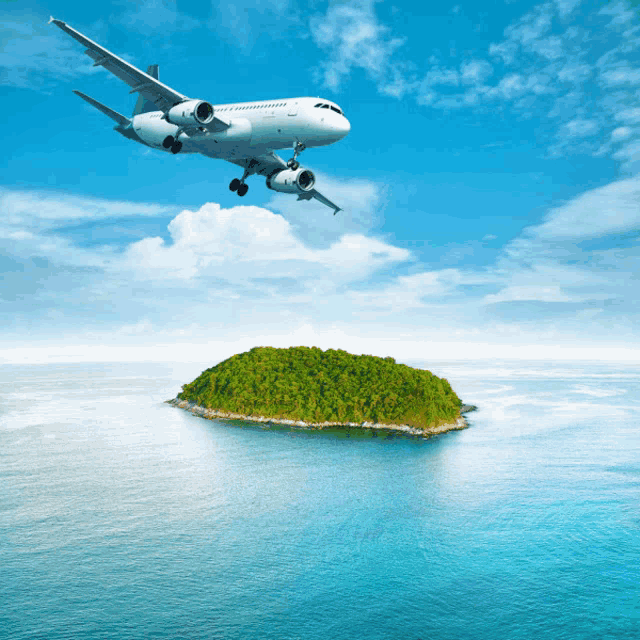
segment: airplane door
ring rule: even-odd
[[[298,111],[298,103],[299,102],[295,101],[291,103],[290,102],[288,116],[293,116],[297,115]]]

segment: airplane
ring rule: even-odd
[[[315,189],[315,176],[311,170],[300,166],[298,155],[307,148],[332,144],[344,138],[350,132],[350,123],[338,105],[327,99],[304,97],[223,104],[216,104],[187,97],[159,81],[158,65],[150,65],[145,73],[88,38],[65,23],[52,17],[48,20],[86,47],[85,53],[94,61],[94,66],[102,66],[131,87],[130,93],[139,93],[138,100],[131,118],[126,117],[80,91],[74,93],[117,123],[113,129],[125,137],[155,149],[171,153],[197,153],[231,162],[244,170],[241,179],[234,178],[228,188],[242,198],[248,191],[247,177],[256,174],[265,176],[267,188],[281,193],[296,194],[299,200],[316,199],[334,210],[334,215],[342,209]],[[274,150],[293,148],[293,157],[285,162]]]

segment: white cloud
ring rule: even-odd
[[[381,186],[371,181],[360,179],[336,178],[315,172],[317,181],[316,188],[344,209],[333,217],[331,210],[316,200],[301,202],[287,194],[274,193],[266,207],[281,213],[291,224],[292,232],[306,244],[315,247],[326,247],[335,242],[346,233],[366,233],[380,226],[383,222],[384,192]]]
[[[461,70],[460,74],[462,83],[475,85],[484,83],[493,73],[493,68],[491,64],[484,60],[478,60],[474,59],[461,65]]]
[[[611,141],[616,142],[621,141],[627,139],[632,133],[632,129],[628,127],[618,127],[611,132]]]
[[[177,0],[141,0],[128,5],[128,9],[121,21],[129,25],[133,24],[138,28],[142,28],[146,34],[151,30],[161,31],[166,34],[166,30],[190,30],[199,26],[199,22],[178,10]]]
[[[549,31],[552,23],[552,7],[551,3],[543,3],[535,7],[516,22],[505,29],[505,35],[509,41],[516,43],[524,47],[530,46],[538,40]]]
[[[328,54],[328,59],[321,65],[320,76],[325,86],[335,90],[356,69],[362,69],[377,83],[382,91],[400,97],[405,91],[404,75],[392,60],[393,55],[403,43],[403,39],[392,37],[389,28],[380,23],[375,13],[373,0],[352,0],[345,3],[331,4],[325,14],[312,17],[310,24],[312,37],[315,43]]]
[[[437,86],[458,86],[460,83],[460,75],[458,71],[453,69],[445,69],[436,67],[436,68],[430,70],[426,75],[423,82],[426,87]]]
[[[621,161],[623,171],[630,175],[640,175],[640,140],[634,139],[625,144],[617,151],[613,155],[614,159]]]
[[[636,68],[626,67],[614,69],[603,72],[601,76],[603,82],[609,86],[618,86],[627,84],[632,85],[636,85],[640,84],[640,69]]]
[[[426,57],[429,65],[419,81],[416,63],[400,59],[399,49],[404,41],[394,35],[375,13],[376,3],[372,0],[351,0],[332,4],[324,15],[314,17],[311,23],[313,39],[329,56],[321,74],[325,85],[335,89],[356,69],[363,69],[377,85],[380,92],[400,98],[412,94],[419,104],[443,110],[473,108],[486,110],[503,101],[513,112],[528,118],[545,112],[554,129],[541,128],[539,144],[547,146],[552,157],[574,153],[598,155],[613,154],[612,146],[594,138],[614,118],[625,125],[640,122],[633,88],[640,83],[640,71],[632,61],[640,45],[640,26],[634,26],[633,16],[622,2],[596,11],[586,5],[579,15],[589,18],[578,22],[580,0],[549,0],[536,5],[505,28],[503,40],[489,44],[487,51],[469,52],[470,58],[459,65],[447,63],[438,52]],[[626,171],[635,165],[627,160],[624,151],[612,157],[622,160]],[[598,81],[602,90],[593,90],[592,81]]]
[[[593,72],[593,68],[589,65],[570,60],[562,67],[557,72],[557,76],[560,81],[564,83],[581,84],[591,76]]]
[[[50,207],[42,193],[31,199],[22,192],[10,232],[22,238],[25,270],[10,274],[2,291],[4,316],[8,328],[58,326],[77,329],[79,316],[87,329],[103,331],[115,320],[119,340],[205,340],[209,334],[263,336],[279,326],[284,334],[311,320],[314,328],[339,316],[345,324],[345,335],[397,326],[408,342],[422,335],[446,337],[501,336],[511,343],[558,340],[569,332],[601,339],[609,325],[615,324],[617,340],[635,336],[633,309],[625,299],[635,299],[634,274],[640,270],[640,244],[624,248],[615,240],[610,249],[588,249],[580,244],[587,239],[640,229],[640,178],[619,181],[584,194],[549,212],[542,224],[530,227],[503,249],[493,265],[433,269],[416,264],[410,252],[366,231],[346,231],[327,243],[312,245],[300,238],[292,222],[262,207],[242,206],[225,209],[213,203],[177,214],[168,226],[170,240],[148,236],[117,251],[104,246],[79,248],[57,223],[66,220],[107,219],[104,212],[135,211],[142,205],[88,201],[92,210],[83,214],[77,201],[63,211],[64,201]],[[375,187],[369,191],[372,204],[377,198]],[[43,222],[37,222],[38,210],[44,211]],[[17,202],[16,198],[4,194],[6,202]],[[150,214],[155,204],[141,210]],[[365,194],[371,183],[360,185]],[[333,218],[326,209],[321,214]]]
[[[453,291],[460,276],[459,272],[453,269],[446,269],[439,271],[422,272],[410,275],[397,277],[392,283],[382,288],[378,287],[369,291],[355,291],[350,294],[351,298],[356,304],[365,308],[381,310],[392,310],[397,314],[410,309],[424,307],[429,304],[429,300],[440,299]]]
[[[564,126],[564,133],[571,138],[575,138],[595,135],[599,130],[599,126],[597,122],[593,120],[589,120],[581,118],[577,118],[568,122]]]
[[[634,11],[630,8],[628,3],[623,1],[616,2],[612,2],[602,8],[599,12],[602,15],[606,15],[611,16],[610,24],[614,26],[624,26],[631,22],[635,16]]]
[[[79,54],[77,44],[61,34],[57,28],[53,27],[40,17],[35,16],[17,21],[10,18],[3,21],[2,30],[0,37],[0,80],[2,84],[20,87],[41,89],[51,77],[67,77],[93,73],[97,71],[89,60]]]
[[[264,33],[268,33],[270,38],[301,37],[300,30],[300,25],[303,19],[296,3],[291,0],[237,0],[230,2],[223,0],[212,1],[214,12],[209,24],[221,37],[232,42],[249,53],[252,49],[257,39]]]
[[[582,0],[554,0],[554,1],[558,8],[559,14],[564,18],[571,14],[576,7],[580,4]]]
[[[409,259],[409,252],[361,234],[344,234],[327,248],[310,248],[294,236],[290,223],[281,216],[259,207],[245,205],[223,210],[218,204],[208,203],[196,211],[183,211],[168,225],[173,244],[167,244],[160,238],[146,238],[130,246],[126,252],[122,266],[131,271],[134,277],[159,281],[167,280],[222,279],[227,283],[247,284],[260,279],[296,279],[310,288],[321,286],[332,290],[342,284],[366,278],[377,270]]]
[[[573,238],[574,239],[600,236],[640,229],[640,177],[617,181],[602,187],[589,191],[577,197],[565,205],[553,209],[545,218],[544,222],[540,225],[529,229],[529,233],[541,239]]]
[[[39,229],[50,229],[71,222],[135,216],[149,217],[153,216],[168,215],[177,211],[177,207],[127,201],[109,200],[60,193],[53,191],[38,191],[16,190],[0,187],[0,210],[2,214],[0,226],[10,226],[18,228]]]
[[[626,124],[636,124],[640,123],[640,107],[633,107],[631,108],[624,109],[615,114],[615,118],[620,121]]]
[[[564,293],[559,286],[553,285],[511,285],[501,290],[499,293],[487,295],[484,299],[485,303],[490,304],[495,304],[500,302],[523,301],[562,302],[569,302],[573,299]]]

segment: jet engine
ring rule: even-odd
[[[284,169],[268,177],[266,183],[268,188],[278,192],[300,194],[311,191],[315,183],[315,177],[312,171],[302,168],[296,170]]]
[[[180,126],[207,125],[214,119],[214,108],[210,103],[198,100],[190,100],[173,106],[167,113],[166,119],[171,123]]]

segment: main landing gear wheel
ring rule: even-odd
[[[300,166],[299,162],[295,160],[292,159],[287,162],[287,167],[294,171],[296,171]]]
[[[175,141],[171,147],[170,151],[174,154],[175,154],[179,153],[183,146],[181,142],[179,141]]]
[[[234,192],[238,190],[241,185],[242,184],[240,180],[236,178],[235,178],[230,182],[229,187],[229,189]]]
[[[248,191],[249,187],[246,183],[241,183],[237,190],[237,194],[242,197],[245,196]]]
[[[166,149],[168,149],[173,146],[173,145],[175,141],[173,136],[169,135],[164,140],[162,144],[162,146]]]

